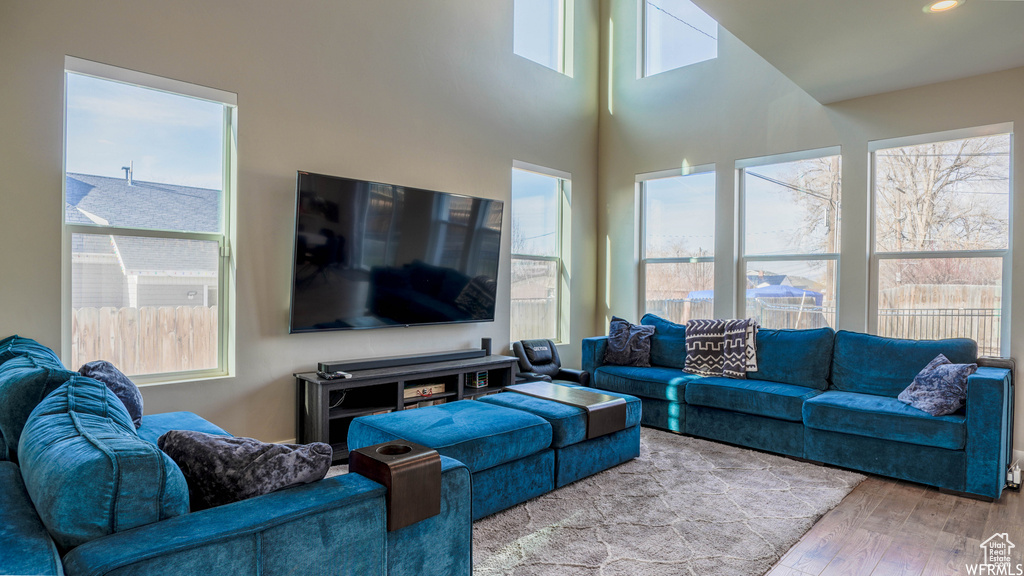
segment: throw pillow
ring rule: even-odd
[[[655,330],[655,326],[634,325],[623,319],[613,316],[609,329],[608,342],[604,356],[604,363],[608,364],[643,367],[650,367],[651,338]]]
[[[522,340],[522,344],[525,355],[531,364],[544,364],[552,362],[554,358],[551,344],[549,340]]]
[[[140,391],[136,385],[110,362],[100,360],[87,363],[79,369],[79,374],[102,382],[121,400],[128,412],[136,429],[141,426],[143,414],[143,399]]]
[[[898,400],[934,416],[950,415],[960,409],[966,401],[968,377],[976,371],[978,364],[953,364],[944,355],[939,354],[918,374],[910,385],[898,395]]]
[[[323,443],[301,445],[264,443],[254,439],[216,435],[192,431],[172,430],[159,437],[158,446],[178,464],[187,481],[193,511],[235,502],[293,486],[320,480],[325,476],[331,464],[332,452],[330,445]]]

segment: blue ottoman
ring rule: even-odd
[[[505,392],[479,398],[479,402],[523,411],[541,417],[552,426],[552,444],[555,454],[555,486],[561,487],[639,456],[641,410],[641,399],[630,395],[588,388],[576,385],[567,385],[570,387],[623,398],[627,401],[625,429],[586,441],[587,412],[582,408],[513,392]]]
[[[468,467],[472,475],[473,519],[479,519],[548,492],[554,488],[554,451],[550,448],[552,441],[552,425],[545,419],[529,412],[471,400],[464,400],[436,406],[356,418],[348,430],[348,448],[352,450],[380,443],[402,439],[433,448],[443,455],[459,460]]]

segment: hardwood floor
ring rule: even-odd
[[[1000,501],[989,503],[940,492],[936,489],[879,477],[870,477],[849,494],[837,507],[826,514],[783,556],[767,576],[880,576],[899,575],[912,576],[967,575],[967,565],[981,563],[984,557],[980,543],[995,533],[1007,533],[1010,541],[1018,545],[1012,561],[1024,563],[1024,498],[1019,492],[1005,491]]]

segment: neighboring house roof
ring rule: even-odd
[[[68,173],[65,210],[67,222],[78,224],[103,224],[118,227],[219,233],[221,191],[217,190],[135,181],[130,186],[126,179]],[[193,276],[215,276],[218,269],[219,247],[215,242],[116,236],[112,241],[110,236],[74,235],[72,245],[72,254],[116,254],[124,273],[128,275]]]
[[[66,185],[66,212],[71,223],[105,223],[119,227],[216,233],[220,232],[220,207],[221,191],[217,190],[140,181],[136,180],[130,186],[127,179],[68,173]]]

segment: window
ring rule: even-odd
[[[742,239],[740,271],[745,275],[745,307],[747,317],[754,318],[765,328],[805,328],[834,327],[837,298],[840,228],[840,176],[841,158],[835,149],[739,163],[742,201]]]
[[[646,77],[670,70],[717,58],[718,44],[718,23],[705,13],[690,0],[641,0],[640,20],[642,27],[642,75]]]
[[[513,49],[514,53],[559,72],[571,75],[570,64],[570,52],[572,33],[572,0],[514,0],[514,44]]]
[[[944,135],[873,144],[873,231],[874,254],[872,260],[875,333],[884,336],[931,339],[967,336],[978,342],[980,355],[998,355],[1007,350],[1008,323],[1001,322],[1009,308],[1008,273],[1009,266],[1011,137],[1005,125],[972,131],[990,133],[961,138]]]
[[[511,333],[511,340],[534,339],[550,339],[561,342],[561,315],[563,295],[567,295],[567,290],[563,290],[564,276],[562,234],[563,204],[568,204],[570,175],[548,169],[517,162],[512,171],[512,186]]]
[[[129,376],[142,377],[140,382],[223,375],[229,372],[230,248],[229,241],[235,99],[233,94],[68,57],[66,61],[64,250],[66,292],[64,330],[65,355],[73,368],[94,360],[109,360]]]
[[[686,176],[679,170],[641,175],[637,177],[642,206],[641,237],[641,292],[644,296],[643,312],[652,313],[678,323],[683,323],[691,319],[714,318],[713,310],[716,177],[713,165],[694,168]]]

